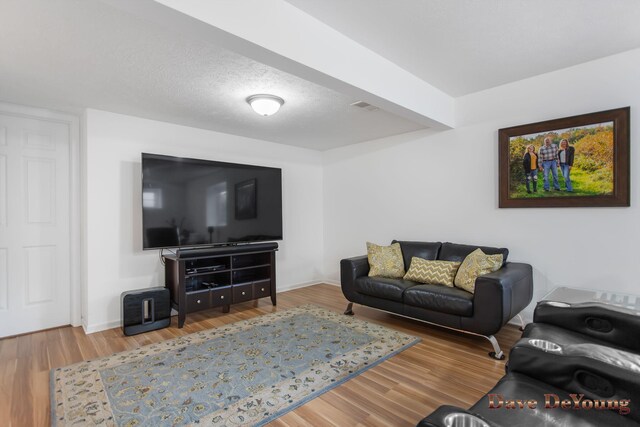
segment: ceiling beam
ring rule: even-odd
[[[434,129],[448,129],[454,127],[454,98],[427,83],[283,0],[243,0],[221,1],[183,0],[101,0],[106,3],[135,14],[142,18],[160,23],[182,34],[210,40],[218,45],[257,61],[361,100],[404,118]]]

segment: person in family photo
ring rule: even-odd
[[[570,176],[570,172],[573,165],[575,152],[575,147],[570,146],[567,139],[562,139],[560,142],[560,148],[558,154],[559,163],[562,174],[564,178],[567,193],[568,192],[572,192],[573,189]]]
[[[543,170],[543,185],[544,191],[550,191],[549,172],[551,171],[553,178],[553,186],[555,190],[559,191],[560,189],[558,178],[558,149],[557,145],[553,144],[551,137],[546,137],[544,140],[544,144],[539,150],[539,156],[543,166],[539,169]]]
[[[531,193],[531,187],[534,193],[537,192],[538,168],[539,168],[538,157],[535,150],[535,146],[531,144],[526,147],[524,156],[523,157],[523,165],[525,176],[527,193]]]

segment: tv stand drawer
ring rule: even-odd
[[[257,281],[253,283],[253,298],[256,299],[269,296],[271,295],[270,289],[271,285],[271,281],[269,279]]]
[[[209,308],[211,307],[210,300],[210,290],[202,290],[204,291],[195,292],[186,294],[186,302],[187,312],[193,312]]]
[[[253,284],[249,283],[250,284],[236,285],[233,286],[233,302],[235,303],[248,301],[253,299]]]
[[[232,290],[230,286],[212,290],[211,291],[211,307],[216,307],[231,304],[232,298]]]

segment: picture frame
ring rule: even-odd
[[[235,218],[239,220],[252,219],[257,218],[257,205],[256,201],[257,185],[256,179],[252,179],[235,184]]]
[[[568,207],[630,207],[629,179],[630,175],[630,107],[614,109],[499,129],[499,208]]]

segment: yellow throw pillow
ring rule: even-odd
[[[468,255],[463,261],[459,268],[454,281],[456,287],[463,289],[473,294],[475,290],[475,282],[477,277],[483,275],[496,271],[501,268],[503,261],[503,254],[487,255],[479,248]]]
[[[432,260],[428,260],[416,257],[412,257],[410,267],[404,277],[405,280],[410,280],[421,283],[432,284],[440,284],[450,287],[454,287],[454,279],[461,263],[459,262]]]
[[[392,278],[401,278],[405,275],[404,264],[401,248],[399,243],[395,243],[389,246],[381,246],[368,242],[367,243],[367,248],[368,260],[370,268],[368,276],[374,276]]]

